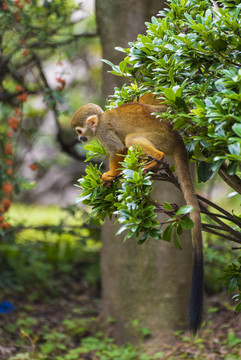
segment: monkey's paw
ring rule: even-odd
[[[112,182],[115,178],[116,176],[109,172],[107,172],[103,174],[101,178],[103,182],[108,183]]]
[[[153,168],[157,166],[157,164],[161,165],[159,164],[163,163],[164,157],[164,152],[163,155],[157,158],[154,157],[150,155],[148,155],[148,158],[153,161]]]

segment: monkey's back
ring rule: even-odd
[[[166,121],[156,117],[155,113],[158,113],[158,110],[148,105],[137,103],[128,103],[120,106],[114,109],[108,110],[103,114],[101,116],[101,121],[105,121],[105,126],[107,130],[113,131],[125,145],[125,139],[127,135],[133,134],[148,135],[151,142],[159,149],[169,154],[173,153],[175,147],[182,146],[182,140],[180,136],[177,132],[172,130],[172,125]]]
[[[120,131],[122,133],[123,131],[127,134],[138,131],[143,132],[151,129],[152,130],[168,129],[172,127],[165,121],[161,121],[153,114],[158,112],[156,109],[151,107],[151,106],[138,103],[128,103],[120,106],[114,109],[108,110],[101,116],[105,118],[105,123],[108,122],[109,126],[113,126],[116,132]]]

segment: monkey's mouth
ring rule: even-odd
[[[87,137],[83,136],[79,136],[78,139],[80,141],[87,142],[88,141]]]

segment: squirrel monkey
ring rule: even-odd
[[[146,166],[147,169],[155,168],[163,158],[165,154],[173,157],[179,182],[187,204],[193,206],[193,210],[190,215],[194,225],[192,233],[194,257],[193,262],[192,281],[189,305],[189,319],[190,327],[195,334],[201,324],[202,319],[203,287],[203,254],[200,211],[191,176],[188,164],[188,158],[185,146],[179,133],[173,129],[171,124],[164,120],[160,121],[153,113],[160,113],[166,109],[166,105],[161,104],[157,104],[151,99],[143,99],[151,105],[141,103],[142,97],[140,101],[122,105],[114,109],[108,110],[104,112],[98,105],[92,104],[88,104],[81,107],[75,112],[71,121],[71,125],[76,131],[80,141],[88,141],[96,137],[110,153],[109,166],[109,171],[102,175],[103,182],[109,182],[115,178],[120,172],[120,163],[124,159],[121,155],[126,154],[127,148],[134,146],[140,146],[143,152],[151,156],[155,160]]]

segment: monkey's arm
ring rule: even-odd
[[[124,157],[120,155],[116,154],[111,154],[109,160],[109,171],[104,173],[102,176],[102,180],[105,182],[109,182],[113,180],[114,180],[115,177],[119,175],[121,171],[120,168],[121,167],[120,162],[123,161]],[[127,152],[125,151],[122,153],[124,154]]]
[[[121,154],[126,154],[126,148],[125,146],[119,138],[113,131],[109,130],[109,131],[102,132],[97,135],[98,138],[104,147],[110,152],[109,165],[109,171],[103,174],[102,176],[102,180],[106,182],[112,181],[120,172],[119,168],[121,167],[120,162],[123,161],[123,156],[118,155]]]
[[[110,154],[114,154],[123,153],[126,149],[125,145],[123,143],[114,131],[110,130],[106,130],[108,131],[102,131],[97,133],[97,137],[98,139],[102,144],[110,153]]]

